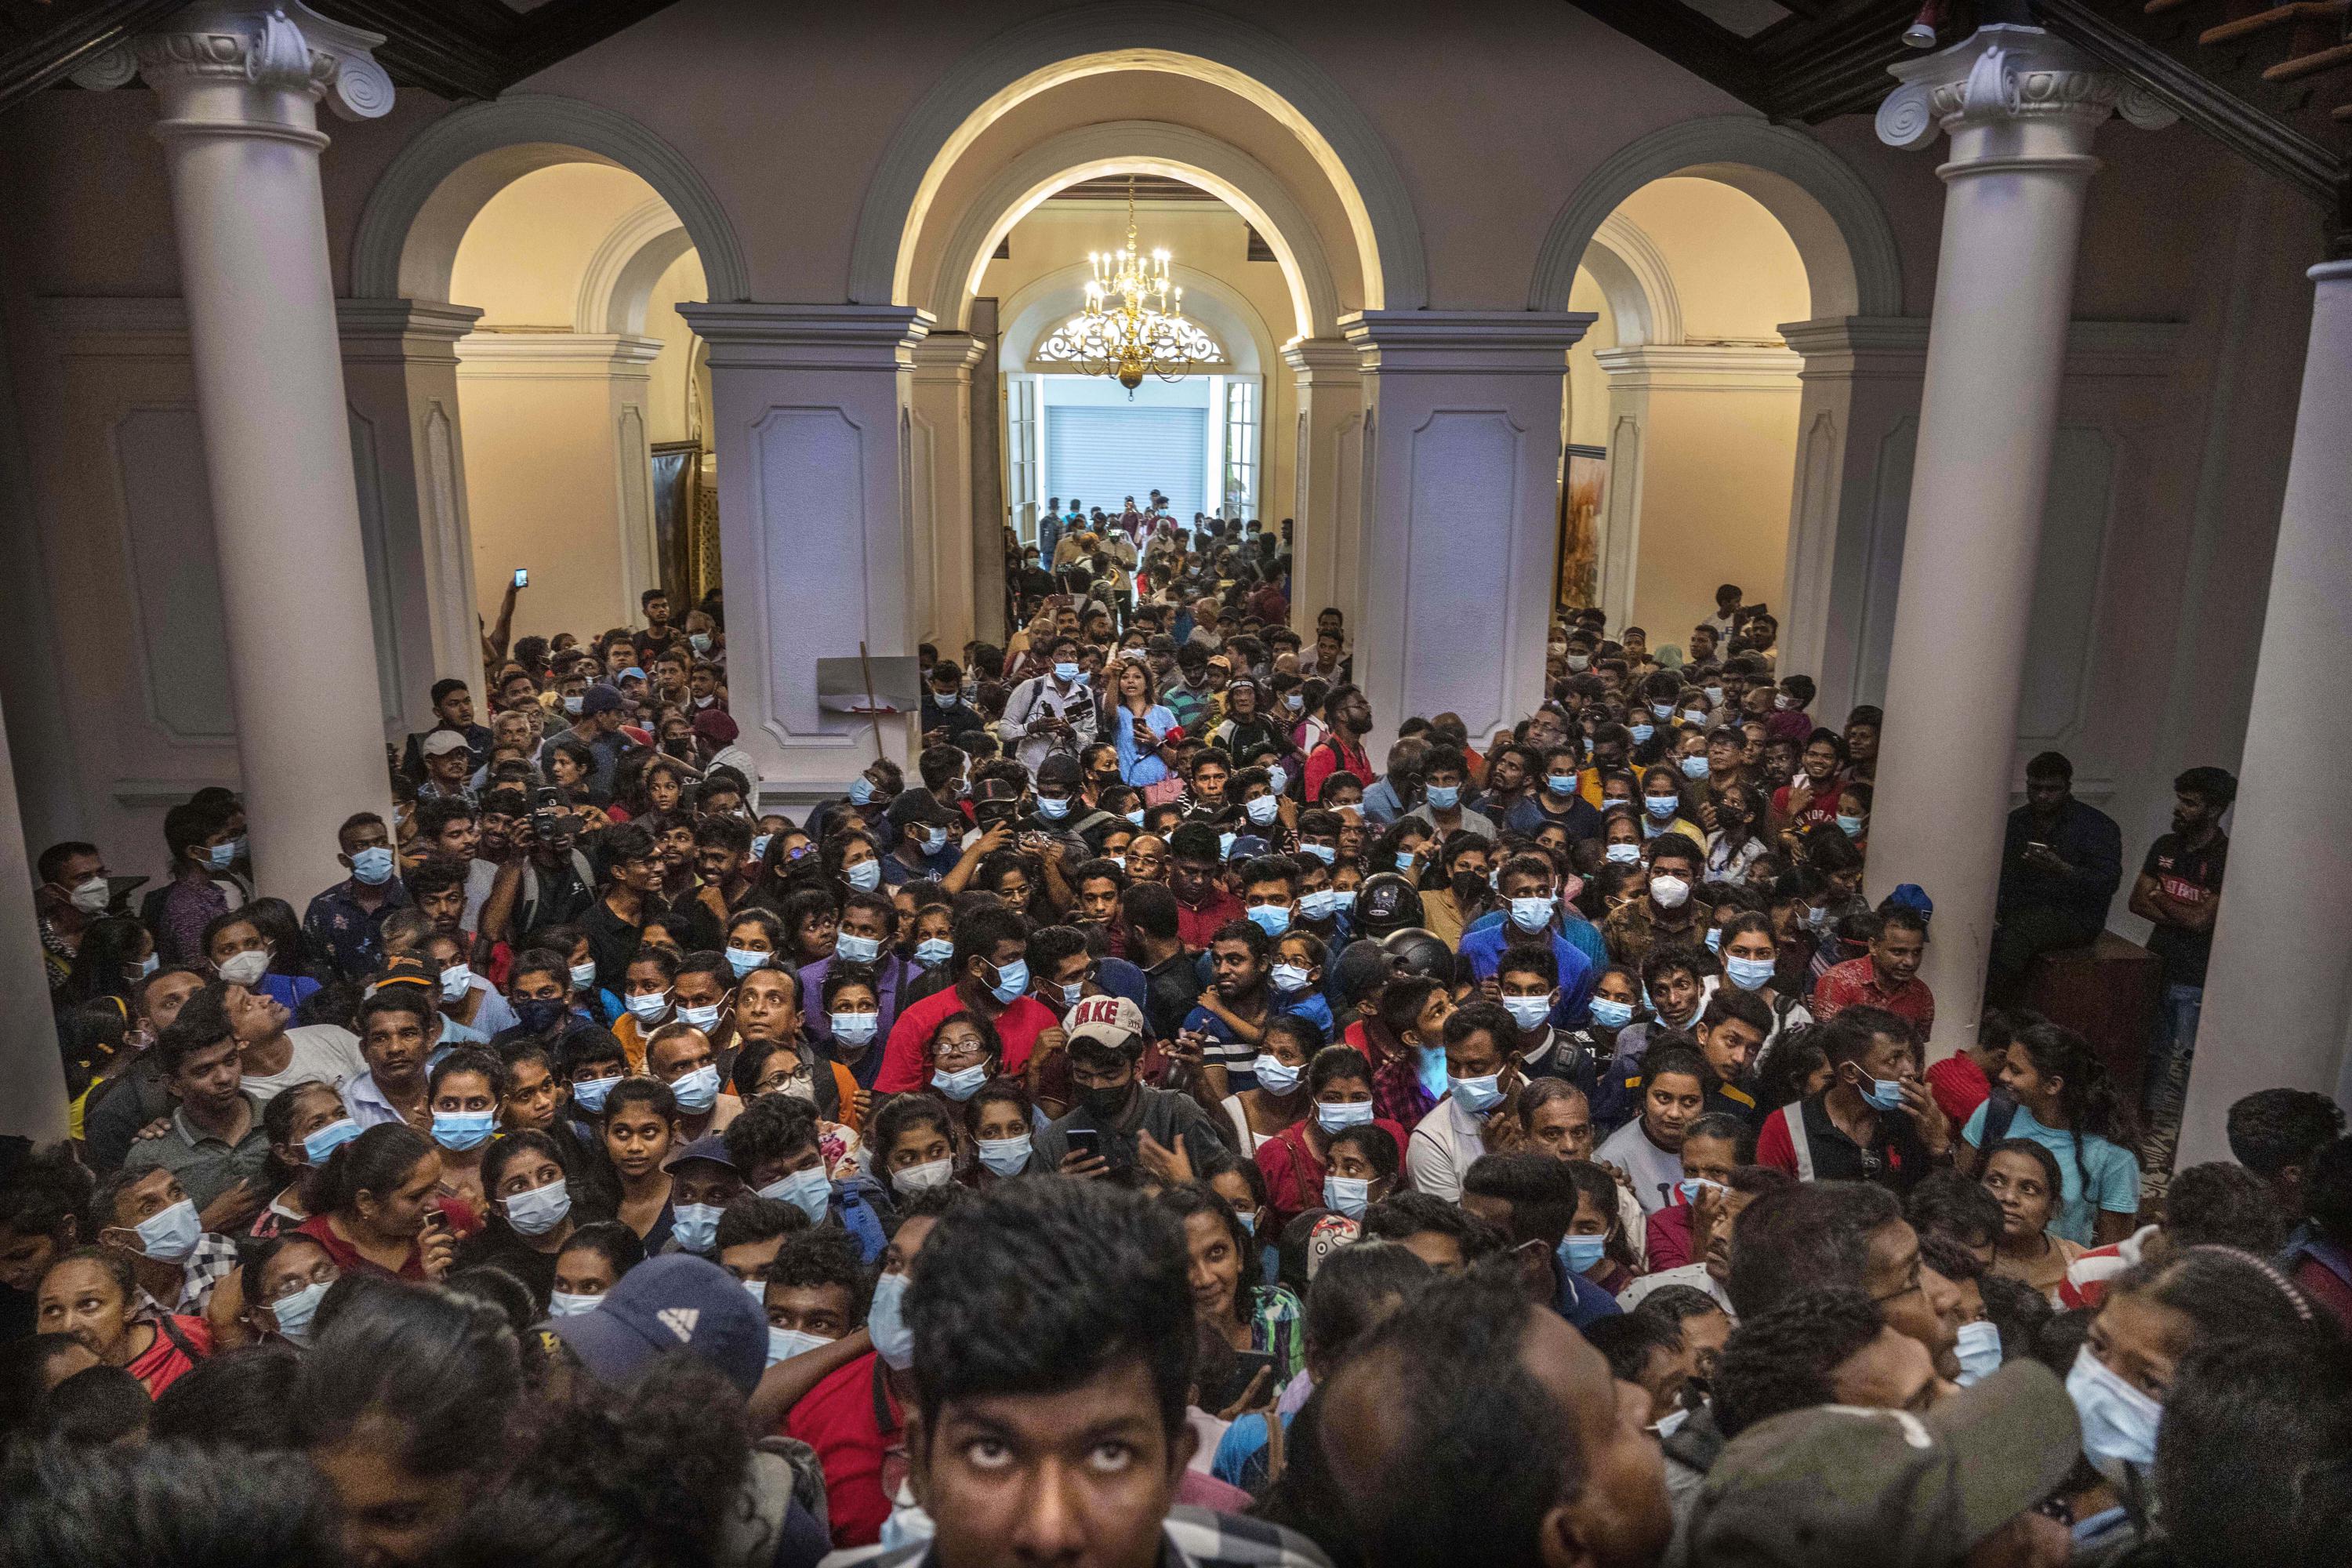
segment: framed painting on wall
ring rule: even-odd
[[[1559,505],[1557,601],[1561,606],[1588,607],[1597,603],[1601,512],[1607,466],[1606,447],[1570,445],[1566,447]]]

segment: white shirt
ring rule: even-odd
[[[1613,1164],[1628,1173],[1645,1215],[1665,1206],[1664,1193],[1684,1179],[1679,1152],[1661,1150],[1645,1134],[1639,1116],[1605,1140],[1595,1152],[1596,1161]]]
[[[343,1088],[343,1099],[348,1115],[362,1130],[381,1123],[404,1121],[404,1117],[376,1087],[372,1072],[364,1072]]]
[[[1245,1156],[1253,1156],[1259,1145],[1267,1140],[1254,1132],[1250,1126],[1246,1111],[1238,1095],[1229,1095],[1222,1102],[1222,1106],[1238,1132],[1238,1151]]]
[[[243,1089],[262,1105],[287,1089],[305,1082],[324,1082],[341,1091],[352,1081],[366,1074],[368,1069],[355,1034],[334,1024],[289,1027],[285,1033],[293,1051],[284,1070],[268,1075],[247,1073],[242,1079]]]
[[[1471,1164],[1487,1152],[1483,1137],[1483,1119],[1465,1110],[1450,1092],[1412,1128],[1406,1159],[1413,1189],[1453,1202],[1459,1202],[1465,1174]]]

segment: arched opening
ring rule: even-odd
[[[1692,626],[1712,613],[1718,583],[1739,582],[1751,604],[1775,596],[1786,574],[1801,363],[1779,330],[1808,310],[1811,280],[1791,237],[1762,203],[1718,179],[1678,175],[1652,181],[1627,195],[1598,226],[1570,294],[1570,308],[1594,310],[1599,318],[1571,355],[1561,595],[1570,604],[1601,604],[1614,624],[1643,626],[1655,645],[1684,644]]]
[[[525,624],[534,629],[589,632],[640,622],[640,595],[657,586],[669,594],[678,616],[718,584],[714,510],[699,503],[709,492],[706,437],[707,384],[698,384],[697,342],[676,306],[709,296],[702,259],[676,215],[643,178],[608,163],[551,163],[508,183],[484,203],[464,230],[451,267],[450,294],[484,313],[457,347],[474,574],[487,619],[517,568],[530,572]]]

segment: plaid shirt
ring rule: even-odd
[[[176,1303],[163,1303],[142,1288],[141,1294],[142,1306],[152,1314],[174,1313],[185,1316],[203,1317],[216,1285],[240,1266],[236,1245],[230,1237],[213,1232],[201,1233],[194,1249],[184,1263],[182,1286]]]
[[[1160,1568],[1329,1568],[1328,1558],[1307,1539],[1269,1522],[1180,1503],[1171,1508],[1164,1521]],[[924,1539],[866,1554],[842,1552],[825,1559],[828,1563],[859,1563],[868,1568],[933,1568],[932,1542]]]

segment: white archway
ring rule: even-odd
[[[1680,343],[1684,338],[1681,303],[1669,264],[1648,234],[1621,212],[1613,212],[1599,226],[1582,262],[1607,299],[1614,322],[1618,346],[1628,347],[1647,343]]]
[[[625,216],[598,245],[584,268],[573,314],[574,332],[642,335],[653,288],[671,264],[694,247],[689,234],[665,201],[654,197]]]
[[[1750,195],[1774,216],[1797,247],[1811,284],[1812,319],[1902,314],[1901,263],[1890,226],[1874,195],[1853,171],[1826,147],[1798,132],[1748,116],[1717,116],[1669,126],[1626,145],[1597,167],[1560,208],[1538,253],[1529,294],[1529,310],[1565,310],[1574,275],[1605,221],[1632,194],[1655,180],[1679,174],[1716,180]]]
[[[457,110],[427,128],[405,146],[372,189],[354,238],[351,289],[358,298],[446,300],[457,246],[489,197],[526,173],[563,163],[604,163],[627,169],[650,184],[675,216],[702,259],[711,301],[730,302],[749,299],[748,268],[732,223],[717,195],[686,157],[633,119],[606,108],[553,94],[516,94]]]
[[[1293,297],[1296,338],[1335,334],[1339,296],[1318,236],[1300,205],[1270,170],[1235,146],[1186,127],[1152,121],[1112,121],[1069,131],[1029,149],[997,174],[970,203],[941,255],[924,302],[935,317],[961,326],[994,247],[1020,219],[1055,192],[1080,180],[1129,173],[1164,174],[1208,191],[1244,216],[1273,249]]]
[[[869,184],[852,252],[849,298],[860,303],[912,302],[914,245],[945,175],[987,126],[1017,103],[1063,82],[1113,70],[1160,69],[1208,81],[1255,105],[1287,128],[1322,169],[1348,216],[1362,259],[1365,309],[1413,310],[1426,305],[1426,264],[1416,217],[1401,175],[1376,129],[1332,79],[1294,46],[1255,25],[1224,14],[1162,0],[1059,10],[1008,30],[961,59],[899,124]]]

